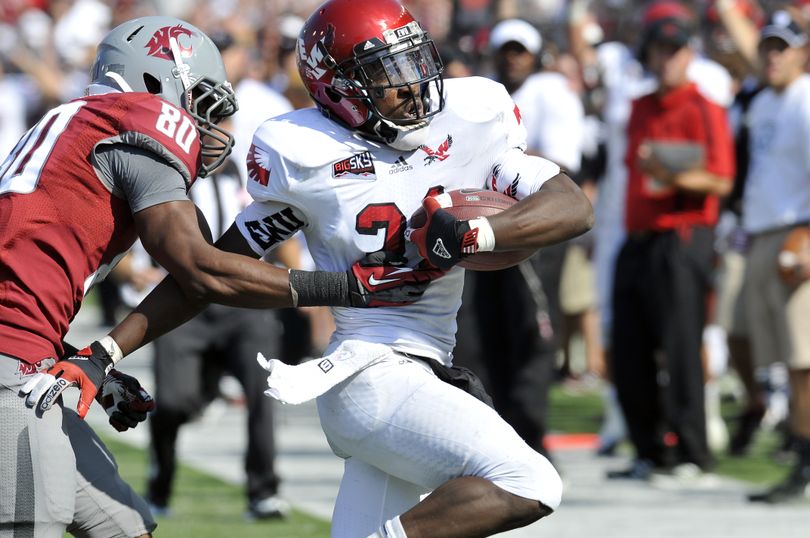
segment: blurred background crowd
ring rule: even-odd
[[[810,481],[810,347],[799,322],[809,309],[801,249],[789,233],[810,223],[810,91],[805,91],[810,1],[714,0],[635,2],[627,0],[412,0],[404,2],[437,42],[447,77],[482,75],[502,82],[518,105],[528,132],[528,151],[557,162],[582,186],[596,208],[596,225],[588,235],[564,245],[547,248],[529,262],[503,272],[468,273],[455,361],[470,366],[483,377],[498,409],[531,445],[544,452],[549,388],[559,382],[603,390],[605,410],[598,451],[609,455],[623,439],[629,439],[636,455],[629,468],[611,472],[611,479],[647,479],[654,471],[696,475],[710,471],[716,453],[744,454],[760,424],[784,430],[783,450],[796,465],[786,480],[750,499],[775,503],[803,496]],[[83,95],[97,44],[111,27],[140,15],[165,14],[185,19],[208,33],[220,49],[241,106],[230,127],[237,140],[232,161],[209,181],[196,183],[191,195],[221,233],[245,202],[246,157],[254,129],[266,118],[312,104],[297,74],[295,43],[304,20],[320,3],[315,0],[4,0],[0,6],[0,157],[5,157],[20,137],[49,107]],[[255,463],[273,458],[271,411],[260,406],[262,386],[249,386],[251,376],[213,340],[192,353],[219,366],[201,370],[196,397],[210,400],[222,394],[221,370],[233,370],[253,411],[250,498],[256,515],[283,515],[286,509],[277,499],[262,508],[259,501],[274,498],[277,482],[272,467]],[[268,352],[292,363],[319,354],[332,330],[327,312],[314,308],[303,313],[282,311],[274,322]],[[168,507],[176,431],[200,406],[174,409],[165,404],[160,419],[152,422],[153,452],[161,470],[151,477],[148,496],[156,511]],[[137,250],[102,290],[103,323],[108,325],[164,274]],[[742,411],[730,433],[720,416],[721,379],[733,372]],[[275,262],[294,267],[307,267],[306,247],[301,241],[279,252]],[[161,352],[177,356],[187,344],[181,336]],[[158,373],[158,403],[163,383],[171,383],[171,370]],[[213,328],[202,323],[191,331],[211,336]],[[768,307],[742,306],[746,298]]]

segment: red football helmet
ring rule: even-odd
[[[434,44],[411,14],[397,0],[330,0],[317,9],[305,23],[297,43],[298,69],[310,95],[325,115],[351,129],[361,130],[365,134],[389,143],[400,133],[425,126],[429,118],[440,111],[444,104],[441,60]],[[403,91],[403,105],[409,113],[385,114],[375,105],[372,97],[382,98],[386,89]]]

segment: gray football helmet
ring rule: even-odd
[[[219,166],[231,152],[234,142],[232,134],[216,125],[223,119],[231,115],[239,108],[218,49],[209,37],[193,25],[176,18],[161,16],[149,16],[129,20],[111,30],[98,46],[96,59],[91,71],[92,83],[114,87],[123,91],[146,92],[156,95],[186,111],[195,119],[200,136],[202,161],[199,177],[204,177]]]

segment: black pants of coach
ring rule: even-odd
[[[212,304],[194,319],[155,341],[155,396],[157,408],[150,418],[151,446],[150,455],[152,462],[146,498],[153,504],[162,507],[168,506],[176,467],[175,445],[180,427],[197,416],[216,395],[220,375],[227,370],[242,384],[247,408],[247,443],[245,461],[248,500],[260,500],[276,493],[279,481],[274,469],[275,449],[273,418],[273,400],[264,395],[267,373],[256,362],[256,353],[261,352],[268,357],[276,357],[280,330],[274,312],[233,308]]]
[[[712,229],[692,228],[686,231],[630,235],[618,256],[614,282],[612,334],[614,381],[637,457],[661,466],[690,462],[705,468],[712,463],[706,440],[704,400],[704,379],[701,354],[706,302],[714,256]],[[677,444],[673,450],[666,447],[665,436],[669,431],[677,435]]]

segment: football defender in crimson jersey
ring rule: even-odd
[[[50,110],[18,143],[0,167],[0,406],[3,410],[3,455],[17,467],[5,467],[0,486],[0,527],[12,526],[32,535],[61,535],[65,529],[90,536],[148,535],[155,526],[144,503],[120,478],[102,444],[82,420],[113,364],[134,347],[165,331],[168,324],[152,314],[171,314],[172,325],[189,318],[208,302],[259,308],[316,305],[366,306],[407,304],[416,300],[439,270],[412,271],[397,278],[400,285],[376,290],[362,276],[371,269],[382,275],[400,266],[365,262],[352,270],[291,275],[302,284],[291,289],[289,272],[254,259],[217,249],[209,243],[207,227],[186,193],[196,178],[210,173],[228,156],[234,140],[218,123],[238,108],[216,46],[203,32],[183,21],[166,17],[145,17],[126,22],[111,31],[100,44],[86,96]],[[66,348],[62,340],[89,287],[105,275],[139,235],[147,251],[174,276],[162,284],[165,302],[151,303],[133,315],[136,336],[117,341],[109,336],[59,360]],[[78,413],[61,409],[60,393],[73,384],[82,388]],[[222,245],[232,251],[251,251],[237,231]],[[145,417],[137,413],[127,418],[137,421]],[[44,412],[56,404],[60,410]]]

